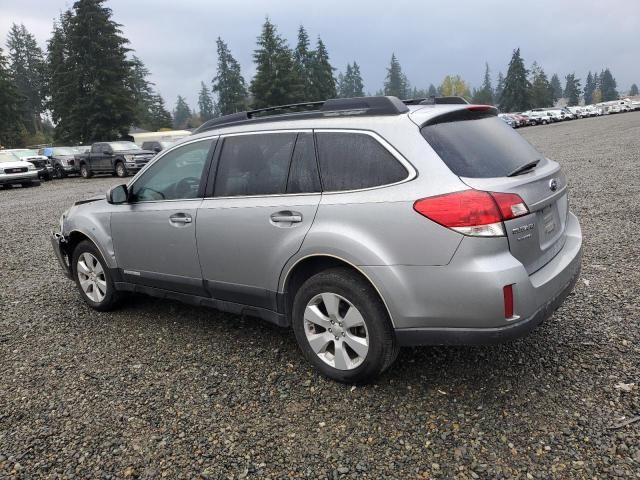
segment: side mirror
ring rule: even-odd
[[[112,155],[112,152],[110,150],[106,149],[104,149],[102,153],[105,155],[110,155],[108,156]]]
[[[112,187],[106,194],[106,199],[109,204],[122,204],[127,202],[128,198],[128,192],[126,184],[123,184]]]
[[[157,153],[159,153],[162,149],[158,146],[154,147],[153,150]]]

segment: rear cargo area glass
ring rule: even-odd
[[[422,135],[454,174],[462,177],[479,178],[503,177],[527,163],[544,157],[536,150],[519,134],[497,117],[492,116],[476,119],[471,119],[434,123],[421,128]]]

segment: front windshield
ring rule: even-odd
[[[135,143],[131,142],[111,142],[113,143],[109,143],[109,144],[113,151],[138,150],[141,149]]]
[[[56,147],[52,149],[53,154],[56,155],[74,155],[74,151],[70,148],[64,147]]]
[[[0,163],[13,162],[19,161],[20,159],[14,153],[10,152],[4,152],[0,151]]]
[[[19,151],[12,152],[20,158],[20,159],[30,157],[39,156],[36,150],[19,150]]]

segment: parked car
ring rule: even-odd
[[[53,169],[47,157],[39,154],[36,150],[28,149],[11,149],[6,151],[13,152],[20,160],[32,163],[37,168],[39,179],[49,180],[53,177]]]
[[[79,167],[75,159],[76,153],[73,147],[45,147],[47,148],[40,149],[38,153],[48,158],[53,168],[53,176],[57,178],[63,178],[69,175],[79,173]]]
[[[18,184],[24,187],[35,186],[39,186],[40,182],[37,169],[32,163],[24,161],[12,152],[5,150],[0,150],[0,187],[7,188],[13,185]]]
[[[515,120],[511,115],[502,113],[497,116],[508,125],[513,128],[516,128],[517,125]]]
[[[88,178],[97,173],[110,173],[121,177],[125,177],[140,170],[155,154],[155,152],[144,150],[137,146],[135,143],[126,141],[119,141],[115,142],[100,142],[92,144],[91,149],[88,153],[78,155],[77,160],[79,164],[80,173],[83,178]]]
[[[173,144],[173,142],[165,141],[146,141],[142,143],[141,148],[144,150],[150,151],[158,153],[164,149],[167,148]]]
[[[193,135],[162,151],[128,183],[113,187],[106,195],[76,203],[61,216],[59,230],[52,235],[52,246],[66,275],[75,280],[82,299],[95,310],[112,310],[125,292],[138,292],[260,317],[284,327],[292,327],[305,358],[325,375],[343,382],[369,382],[392,364],[401,345],[468,344],[500,341],[527,334],[554,311],[572,289],[580,271],[582,236],[578,220],[569,210],[566,178],[559,164],[540,153],[498,118],[495,107],[463,104],[406,105],[395,97],[367,97],[317,102],[315,110],[264,117],[265,111],[243,112],[205,122]]]

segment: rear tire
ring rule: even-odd
[[[121,296],[116,290],[108,268],[105,261],[96,246],[88,240],[84,240],[77,245],[73,251],[71,264],[73,277],[75,281],[82,299],[92,308],[99,311],[109,311],[114,309],[119,303]]]
[[[297,291],[294,300],[292,312],[293,329],[299,346],[307,360],[322,374],[339,382],[360,384],[372,381],[388,368],[397,357],[399,349],[386,308],[373,287],[356,273],[346,268],[334,268],[319,273],[308,279]]]
[[[86,164],[82,163],[80,167],[80,175],[83,176],[81,177],[86,179],[91,177],[94,175],[93,174],[89,169]]]

